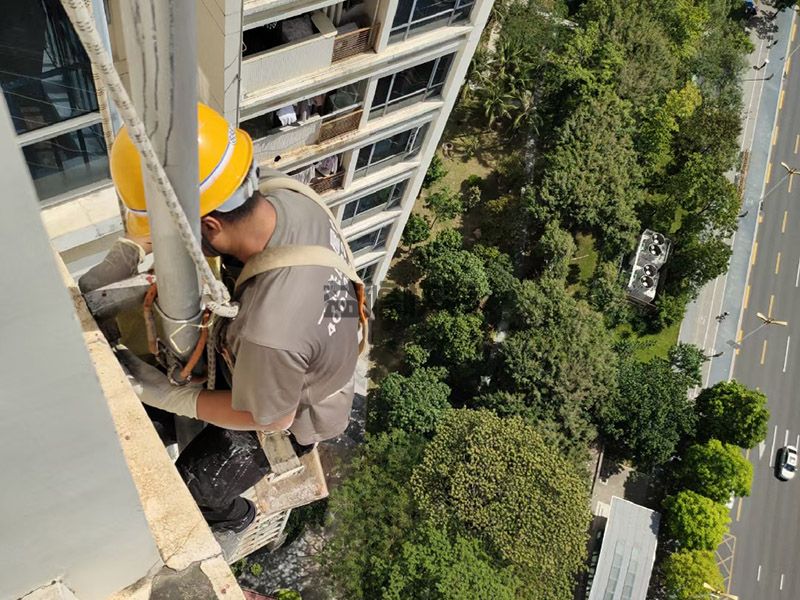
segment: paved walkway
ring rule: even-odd
[[[749,151],[750,157],[744,188],[742,211],[738,230],[731,240],[733,252],[727,273],[706,284],[695,301],[688,306],[679,334],[679,341],[697,345],[709,356],[722,352],[721,356],[709,360],[703,366],[703,385],[708,386],[730,378],[733,369],[734,351],[733,346],[741,317],[743,295],[748,275],[753,244],[758,223],[759,206],[764,193],[764,175],[771,151],[771,136],[777,113],[778,100],[783,82],[783,70],[789,39],[788,33],[793,11],[783,11],[773,19],[767,18],[773,11],[762,4],[763,16],[753,21],[750,33],[755,49],[748,59],[750,67],[744,77],[743,88],[743,127],[740,142],[741,151]],[[718,322],[716,317],[726,312],[730,315]],[[766,67],[758,68],[768,60]]]

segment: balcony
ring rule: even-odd
[[[241,71],[241,91],[243,98],[254,95],[260,91],[299,77],[326,69],[335,63],[371,50],[374,43],[374,26],[361,3],[344,11],[343,4],[330,6],[325,9],[256,27],[243,31],[243,49]]]
[[[288,175],[302,182],[307,184],[319,194],[323,194],[327,192],[339,189],[343,186],[345,171],[341,153],[338,155],[332,155],[300,168],[289,172]]]
[[[298,101],[296,103],[241,122],[240,126],[248,132],[254,141],[254,150],[257,162],[271,164],[278,162],[283,154],[302,147],[322,143],[357,130],[363,114],[362,101],[366,80]]]

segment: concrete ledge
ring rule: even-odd
[[[199,586],[196,594],[184,597],[245,600],[236,580],[222,557],[221,549],[180,477],[111,349],[88,310],[76,286],[61,260],[57,259],[64,281],[72,296],[77,316],[82,328],[86,345],[92,360],[112,417],[126,462],[139,495],[143,512],[163,562],[154,566],[150,573],[143,573],[140,581],[112,597],[117,599],[149,598],[164,581],[172,579],[183,587],[188,579]],[[199,582],[198,577],[208,581]]]

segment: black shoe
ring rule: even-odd
[[[240,533],[246,530],[254,521],[257,513],[255,505],[250,501],[243,498],[239,498],[242,502],[246,503],[245,513],[241,518],[227,520],[211,523],[209,525],[213,533]]]

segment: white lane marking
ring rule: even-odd
[[[784,446],[784,447],[788,445],[789,432],[788,428],[785,433]]]
[[[761,569],[761,565],[758,566],[757,577],[757,582],[760,581]]]
[[[763,441],[759,443],[759,447],[758,454],[759,460],[761,460],[763,456],[763,454],[766,449],[766,441]]]
[[[790,342],[790,336],[787,336],[787,341],[786,345],[785,356],[783,366],[783,370],[784,374],[786,372]]]
[[[797,270],[795,287],[799,287],[800,285],[800,258],[798,261],[798,266]]]
[[[782,592],[784,581],[784,575],[782,572],[780,579],[780,584],[779,588]]]
[[[775,425],[773,433],[773,437],[772,444],[770,452],[770,460],[769,465],[773,467],[773,462],[775,445],[778,427]]]
[[[800,448],[800,434],[797,435],[797,436],[795,448]]]

